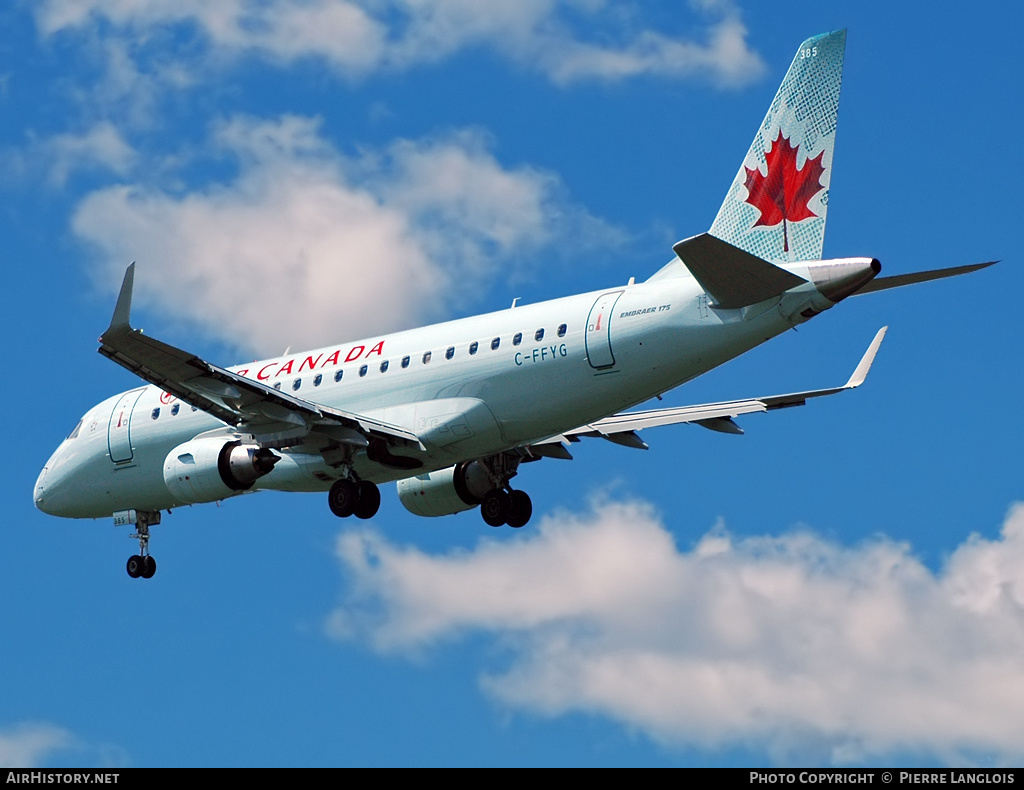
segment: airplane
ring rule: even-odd
[[[846,30],[811,37],[801,44],[709,231],[674,244],[675,258],[646,280],[463,319],[226,368],[144,334],[129,323],[136,264],[127,268],[110,324],[99,338],[99,352],[139,376],[147,384],[114,396],[89,409],[42,469],[34,489],[34,504],[45,513],[68,518],[111,518],[117,526],[134,526],[140,551],[126,562],[129,577],[151,578],[157,565],[149,551],[150,527],[160,523],[162,512],[261,490],[326,492],[330,510],[338,517],[372,518],[381,504],[379,484],[396,481],[399,501],[416,516],[439,517],[478,507],[487,525],[523,527],[533,514],[530,496],[510,483],[522,466],[545,458],[572,459],[568,446],[595,437],[631,448],[648,449],[637,431],[666,424],[693,423],[718,432],[741,434],[737,416],[788,407],[857,387],[864,381],[886,331],[881,328],[844,386],[702,405],[630,411],[830,309],[848,297],[975,271],[992,262],[879,278],[880,262],[868,256],[822,260]]]

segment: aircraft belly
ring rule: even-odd
[[[381,419],[411,429],[425,446],[429,455],[450,455],[464,457],[480,449],[493,447],[501,443],[501,434],[498,423],[488,405],[481,398],[465,397],[444,398],[390,407],[381,410]]]

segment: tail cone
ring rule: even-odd
[[[809,266],[811,277],[817,290],[830,301],[836,303],[855,293],[873,279],[881,271],[881,263],[875,258],[848,258],[812,264]]]

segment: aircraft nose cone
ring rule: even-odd
[[[881,271],[881,263],[875,258],[847,258],[814,266],[811,270],[814,285],[822,295],[835,304],[853,294],[873,279]]]
[[[69,504],[73,498],[75,486],[68,478],[67,470],[62,458],[55,454],[41,471],[36,481],[33,493],[33,501],[37,509],[50,515],[59,516],[67,515],[66,511]]]
[[[33,500],[36,507],[44,512],[51,513],[47,508],[47,493],[46,480],[48,471],[48,467],[44,466],[38,477],[34,487],[33,496]]]

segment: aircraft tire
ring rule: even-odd
[[[156,560],[151,556],[142,557],[142,569],[140,574],[142,578],[149,579],[153,577],[156,571]]]
[[[512,500],[508,493],[500,489],[491,489],[484,497],[480,506],[483,519],[489,526],[499,527],[506,523],[512,509]]]
[[[381,497],[379,489],[374,483],[367,481],[359,481],[357,488],[358,501],[354,510],[354,514],[361,519],[370,519],[378,512],[381,501]]]
[[[139,578],[142,574],[144,565],[143,558],[139,555],[133,555],[128,559],[126,568],[128,575],[132,578]]]
[[[328,496],[328,503],[331,510],[334,515],[341,518],[349,517],[355,512],[359,499],[357,484],[349,479],[336,480],[331,487]]]
[[[519,490],[515,490],[510,493],[511,509],[506,523],[513,528],[520,528],[526,525],[529,521],[532,515],[532,502],[529,496],[526,492]]]

